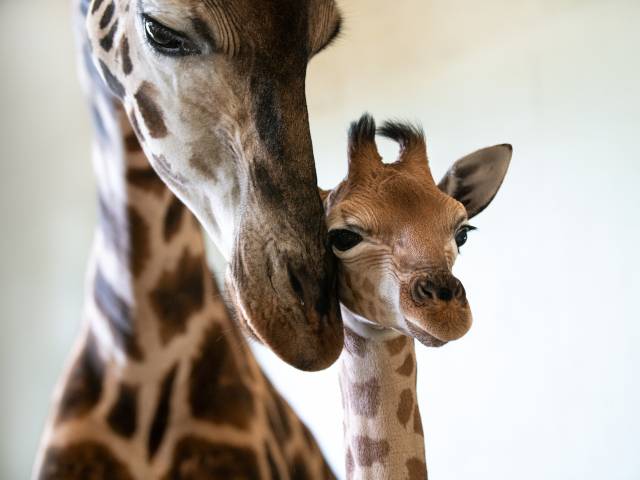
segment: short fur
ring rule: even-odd
[[[334,38],[342,22],[334,0],[239,0],[235,2],[183,0],[95,0],[87,12],[88,55],[114,96],[121,101],[146,155],[161,178],[199,220],[230,264],[227,286],[236,315],[251,334],[287,362],[306,371],[327,368],[340,354],[343,338],[336,293],[334,257],[326,250],[326,229],[317,184],[305,96],[305,78],[308,61]],[[151,20],[176,33],[190,46],[184,55],[164,54],[155,47],[146,27]]]
[[[395,141],[401,146],[398,160],[390,164],[383,163],[375,144],[376,127],[372,116],[365,114],[349,128],[349,172],[347,178],[331,192],[323,192],[331,238],[337,238],[341,229],[361,236],[361,242],[342,251],[335,244],[333,250],[340,260],[339,271],[340,296],[345,326],[345,345],[340,362],[340,378],[345,416],[346,468],[348,479],[393,478],[426,479],[426,465],[423,433],[416,391],[416,367],[414,338],[428,346],[441,346],[464,335],[471,326],[471,314],[463,284],[450,273],[458,252],[455,239],[471,217],[484,208],[493,198],[502,182],[511,156],[511,149],[504,146],[491,147],[467,156],[455,163],[438,187],[430,173],[423,130],[415,125],[397,122],[385,122],[376,132]]]
[[[59,384],[32,476],[39,480],[153,480],[157,479],[310,478],[321,480],[334,478],[309,431],[263,374],[236,326],[232,323],[207,265],[202,231],[196,219],[171,192],[150,167],[124,111],[91,71],[82,70],[84,84],[94,108],[94,120],[100,132],[93,152],[99,194],[100,216],[88,270],[83,324],[69,366]]]

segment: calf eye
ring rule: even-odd
[[[350,230],[342,229],[337,229],[329,232],[329,241],[331,245],[340,251],[346,251],[354,247],[362,241],[362,236]]]
[[[169,56],[183,56],[192,55],[200,53],[196,45],[184,35],[165,26],[148,16],[144,16],[143,19],[146,37],[151,46],[160,53]]]
[[[467,240],[467,236],[468,232],[476,229],[476,228],[470,225],[463,225],[458,231],[455,236],[455,241],[458,248],[465,244]]]

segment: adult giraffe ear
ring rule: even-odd
[[[504,179],[512,156],[512,146],[508,144],[503,144],[482,149],[472,153],[456,161],[438,184],[439,189],[462,203],[467,211],[468,218],[472,218],[485,209],[494,198]]]

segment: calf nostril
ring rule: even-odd
[[[437,298],[443,301],[450,301],[453,297],[453,293],[451,289],[449,288],[444,287],[437,289]]]
[[[417,288],[419,288],[419,292],[421,296],[421,297],[431,299],[433,299],[433,292],[425,285],[421,285]]]
[[[433,288],[430,282],[425,280],[416,282],[414,286],[413,291],[414,300],[421,302],[421,301],[432,300],[434,299],[434,293]]]

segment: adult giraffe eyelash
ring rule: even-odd
[[[154,50],[159,53],[166,56],[180,57],[199,54],[200,50],[193,41],[190,40],[187,36],[168,27],[146,14],[142,14],[142,19],[145,36],[147,41]]]

